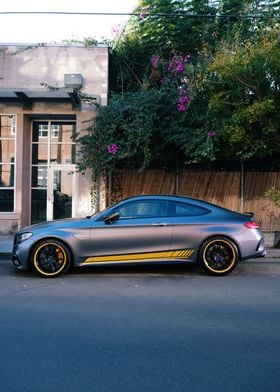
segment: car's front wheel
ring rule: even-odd
[[[238,263],[239,257],[238,250],[234,242],[227,238],[221,237],[213,237],[205,241],[202,246],[199,253],[199,260],[201,264],[205,271],[213,275],[225,275],[233,271],[236,267]]]
[[[37,243],[33,250],[31,254],[31,263],[32,267],[40,276],[45,277],[55,277],[64,273],[68,270],[71,264],[71,256],[69,251],[67,247],[60,241],[51,239],[52,240],[44,240]]]

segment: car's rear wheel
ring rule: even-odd
[[[35,272],[37,272],[40,276],[45,277],[55,277],[64,273],[68,270],[71,264],[71,256],[69,251],[67,247],[60,241],[51,239],[52,240],[44,240],[37,243],[33,250],[31,254],[31,264]]]
[[[225,275],[233,271],[236,267],[238,263],[239,257],[238,250],[234,242],[227,238],[218,236],[217,237],[213,237],[205,241],[202,246],[199,253],[199,259],[201,264],[205,271],[213,275]]]

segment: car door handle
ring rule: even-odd
[[[155,222],[157,223],[153,223],[152,226],[167,226],[167,223],[163,222]]]

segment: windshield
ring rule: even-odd
[[[118,204],[119,204],[119,202],[115,202],[111,204],[111,205],[100,211],[95,212],[91,215],[89,215],[85,218],[89,219],[93,218],[97,218],[105,213],[105,211],[109,210]]]

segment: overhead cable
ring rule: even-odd
[[[248,19],[271,18],[279,18],[280,14],[243,14],[202,14],[184,13],[180,12],[176,13],[135,13],[131,13],[101,12],[76,12],[54,11],[0,11],[0,15],[65,15],[88,16],[137,16],[143,18],[152,16],[159,17],[179,17],[202,18],[231,18]]]

